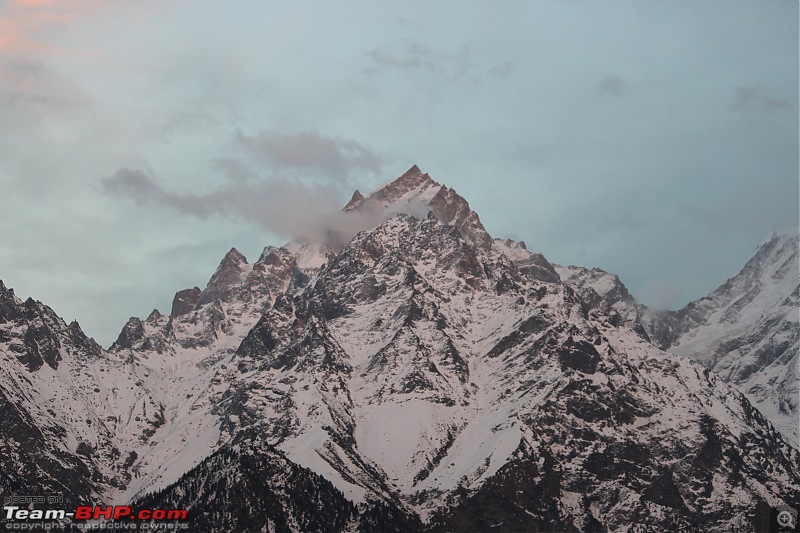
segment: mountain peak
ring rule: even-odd
[[[0,280],[0,298],[7,298],[12,300],[16,298],[13,288],[7,288],[4,284],[2,280]]]
[[[197,306],[201,306],[206,304],[223,296],[225,289],[240,282],[249,270],[249,266],[246,257],[233,247],[224,257],[209,281],[207,286],[200,296]]]
[[[740,272],[725,285],[739,278],[746,277],[758,278],[763,276],[763,272],[767,272],[777,268],[787,270],[792,269],[795,273],[790,277],[790,282],[796,284],[797,280],[797,258],[800,247],[798,228],[792,228],[770,233],[760,244],[754,256],[748,261]],[[786,279],[786,275],[780,275],[771,279]],[[772,283],[767,279],[763,279],[766,286]]]
[[[345,211],[352,211],[359,208],[362,203],[365,199],[360,190],[356,189],[353,194],[350,200],[347,204],[343,209]]]
[[[433,180],[428,173],[423,173],[417,165],[413,165],[401,176],[372,193],[369,197],[357,200],[356,194],[344,210],[351,211],[364,209],[383,213],[419,213],[422,207],[430,211],[443,223],[455,227],[468,242],[483,250],[488,250],[491,246],[491,238],[483,226],[477,214],[470,209],[468,202],[454,190]]]
[[[795,227],[772,232],[766,237],[762,241],[759,245],[757,254],[767,251],[786,249],[796,249],[798,239],[800,239],[800,228]]]
[[[199,300],[202,292],[197,286],[189,289],[185,289],[177,292],[174,296],[170,316],[174,318],[190,313],[194,308]]]
[[[223,259],[223,263],[227,261],[234,261],[240,263],[247,264],[247,260],[245,256],[234,247],[232,247],[228,252]]]
[[[382,203],[385,207],[401,200],[405,200],[409,201],[428,192],[431,197],[442,188],[442,185],[434,181],[427,173],[423,173],[416,164],[399,177],[388,184],[382,187],[369,196],[369,200],[372,202]]]

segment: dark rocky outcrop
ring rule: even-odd
[[[194,287],[194,288],[182,290],[176,293],[173,299],[170,316],[176,318],[187,314],[194,310],[200,299],[202,292],[198,287]]]

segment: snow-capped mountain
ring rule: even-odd
[[[125,394],[97,394],[96,418],[139,420],[136,429],[113,428],[107,443],[91,440],[101,476],[117,473],[122,482],[92,485],[85,494],[125,502],[135,498],[152,506],[187,507],[205,531],[400,530],[619,530],[635,524],[646,530],[767,530],[778,509],[800,508],[800,456],[742,394],[697,363],[662,351],[597,293],[560,281],[566,273],[515,241],[493,240],[464,198],[414,167],[367,198],[357,192],[343,212],[372,222],[348,242],[293,242],[282,248],[267,248],[252,265],[235,249],[227,254],[204,290],[193,288],[177,292],[169,317],[155,311],[146,319],[131,318],[108,353],[97,348],[96,361],[118,373],[103,386],[131,386]],[[0,344],[15,372],[38,384],[43,366],[32,370]],[[73,357],[77,369],[94,368],[86,356],[62,353],[62,362]],[[246,518],[233,518],[222,505],[246,513]],[[37,410],[31,418],[40,426],[47,418]],[[268,480],[269,489],[258,489],[258,480]],[[62,378],[64,383],[79,382],[77,375]],[[83,426],[66,430],[82,436]],[[43,391],[22,385],[33,396]]]
[[[0,359],[3,371],[0,375],[0,407],[2,414],[0,425],[0,457],[3,465],[0,483],[1,495],[61,495],[66,503],[93,502],[125,486],[136,473],[130,469],[137,458],[136,444],[146,442],[148,433],[164,421],[151,392],[141,380],[148,370],[106,352],[83,332],[76,321],[68,325],[47,306],[30,298],[23,302],[0,281]]]
[[[754,404],[796,447],[800,446],[800,370],[797,363],[800,350],[800,268],[798,228],[770,234],[759,246],[755,254],[740,271],[709,295],[688,304],[678,311],[652,311],[637,303],[617,277],[599,269],[590,270],[579,267],[556,267],[561,279],[577,289],[585,300],[606,309],[620,321],[624,321],[661,348],[696,361],[711,369],[723,379],[745,392]]]
[[[737,275],[727,281],[708,296],[692,302],[671,316],[671,335],[662,334],[658,340],[662,346],[672,352],[695,360],[709,367],[722,378],[745,392],[757,407],[798,446],[800,418],[800,368],[797,361],[800,356],[800,269],[798,229],[771,234]]]

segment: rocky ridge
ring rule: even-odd
[[[75,497],[125,501],[151,493],[148,502],[181,502],[208,529],[248,530],[252,526],[299,532],[309,520],[329,530],[604,530],[639,524],[650,530],[696,529],[722,531],[759,529],[785,507],[800,508],[800,456],[743,395],[700,366],[657,349],[643,323],[632,326],[628,298],[562,281],[563,271],[513,241],[492,240],[464,199],[415,168],[368,197],[355,193],[346,211],[385,210],[380,222],[335,250],[324,245],[294,242],[283,248],[267,248],[253,265],[234,249],[226,255],[206,288],[178,292],[169,317],[155,311],[144,320],[131,318],[111,350],[94,355],[103,372],[90,379],[105,383],[92,398],[97,435],[81,434],[98,470],[80,479],[98,479]],[[32,407],[53,384],[46,385],[46,358],[38,369],[1,348],[15,372],[32,384],[20,387],[32,400],[10,402],[38,428],[49,418]],[[253,510],[243,499],[254,490],[249,471],[259,472],[286,489],[261,495],[253,522],[238,522],[215,507],[220,502]],[[58,376],[66,404],[93,365],[92,358],[62,350],[48,359],[76,365],[76,373]],[[323,500],[341,503],[341,512],[327,512]],[[24,339],[22,322],[14,318],[13,336]],[[69,437],[65,448],[78,457],[76,438]],[[47,439],[41,447],[49,455],[56,439]],[[19,456],[15,461],[28,465],[35,459]]]
[[[657,346],[674,354],[694,360],[712,370],[725,380],[745,392],[754,404],[796,447],[800,446],[800,411],[797,406],[800,395],[800,370],[797,363],[800,350],[800,280],[798,232],[797,228],[769,235],[738,274],[728,280],[709,295],[694,301],[677,311],[654,311],[636,302],[617,276],[598,269],[587,269],[573,266],[556,268],[564,282],[574,287],[586,301],[611,313],[616,321],[627,324]]]

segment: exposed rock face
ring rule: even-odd
[[[616,324],[565,284],[531,280],[498,250],[481,251],[463,239],[459,231],[431,216],[421,220],[403,214],[356,238],[295,298],[279,297],[241,343],[231,363],[220,367],[221,382],[228,384],[215,411],[222,420],[222,440],[231,440],[243,432],[261,435],[292,462],[319,472],[351,501],[393,508],[396,517],[419,516],[419,523],[405,521],[407,531],[482,530],[503,522],[511,530],[614,530],[639,522],[651,529],[749,530],[764,522],[777,507],[794,505],[800,497],[799,456],[740,394],[697,365],[663,353],[622,323]],[[204,484],[189,475],[178,483],[181,491]],[[208,490],[185,493],[201,500],[210,497]]]
[[[661,348],[678,355],[696,360],[745,392],[762,412],[796,447],[800,445],[800,412],[798,405],[800,394],[800,371],[797,366],[800,349],[800,280],[798,252],[798,231],[795,229],[773,234],[762,243],[755,254],[736,276],[728,280],[708,296],[689,303],[678,311],[653,311],[637,303],[617,276],[598,269],[589,270],[579,267],[556,267],[563,281],[575,288],[587,303],[609,314],[615,322],[628,324],[643,337]]]
[[[68,326],[48,307],[30,298],[23,302],[16,298],[13,289],[8,289],[0,280],[0,343],[6,343],[9,350],[30,372],[34,372],[46,365],[53,370],[57,370],[64,352],[81,351],[88,356],[96,356],[102,351],[99,345],[84,334],[77,322],[73,322]]]
[[[420,217],[425,215],[420,209],[431,210],[440,221],[456,228],[467,242],[484,251],[491,247],[492,240],[475,212],[471,210],[467,201],[453,190],[436,182],[414,165],[397,179],[376,191],[367,198],[358,201],[357,209],[379,209],[389,213],[393,212],[410,213]]]
[[[111,349],[120,349],[133,347],[136,343],[144,338],[145,332],[142,321],[137,317],[131,317],[123,328],[114,344],[112,345]]]
[[[508,239],[493,239],[493,245],[514,263],[520,272],[533,278],[542,281],[555,283],[561,281],[559,274],[554,267],[542,254],[528,251],[524,242],[519,242]]]
[[[195,527],[207,531],[310,530],[412,531],[556,530],[563,531],[621,530],[635,523],[648,530],[759,531],[780,508],[800,508],[800,451],[791,447],[742,394],[698,364],[658,349],[648,317],[613,275],[555,266],[513,241],[492,241],[464,199],[415,168],[367,198],[355,194],[349,211],[384,209],[380,222],[335,250],[320,243],[292,243],[282,248],[267,247],[253,265],[231,249],[193,306],[196,290],[180,299],[179,312],[130,320],[112,349],[89,354],[90,341],[34,303],[20,302],[0,283],[0,350],[5,371],[0,384],[17,437],[9,433],[2,457],[11,457],[12,488],[44,457],[19,452],[32,445],[65,468],[75,468],[75,496],[124,502],[156,492],[142,501],[160,507],[190,507]],[[45,473],[25,487],[49,487]],[[785,270],[768,268],[758,278],[779,276]],[[49,333],[27,333],[30,324],[46,326]]]
[[[365,199],[365,198],[359,190],[355,190],[350,200],[343,209],[345,211],[352,211],[358,209],[361,205]]]
[[[667,313],[665,318],[671,326],[666,334],[655,336],[661,346],[676,354],[693,359],[709,367],[723,379],[744,391],[754,402],[796,445],[800,447],[800,363],[800,315],[800,261],[798,253],[798,233],[797,229],[771,235],[763,242],[754,256],[737,275],[727,281],[707,297],[694,301],[675,313]]]
[[[187,314],[194,310],[201,296],[202,292],[198,287],[194,287],[194,288],[182,290],[176,293],[173,299],[170,316],[176,318]]]
[[[66,430],[53,423],[45,425],[15,400],[9,397],[0,389],[0,455],[2,459],[3,473],[0,477],[0,491],[4,496],[13,495],[42,494],[63,495],[66,505],[75,505],[95,501],[100,488],[93,478],[98,475],[97,469],[84,457],[79,457],[77,450],[70,450],[57,445],[56,441],[66,436]]]
[[[13,290],[6,287],[0,279],[0,324],[3,324],[18,318],[18,302]]]
[[[228,288],[241,282],[244,276],[248,271],[248,264],[245,256],[233,247],[224,257],[199,299],[196,305],[201,306],[211,302],[225,297]]]
[[[102,501],[101,496],[124,485],[130,474],[119,471],[121,451],[116,445],[115,435],[107,417],[113,411],[101,393],[109,390],[100,381],[120,383],[117,363],[105,359],[105,353],[95,341],[84,334],[76,321],[68,325],[47,306],[30,298],[23,302],[0,281],[0,443],[0,495],[62,495],[66,506]],[[133,376],[122,370],[130,378],[128,382],[133,387]]]

